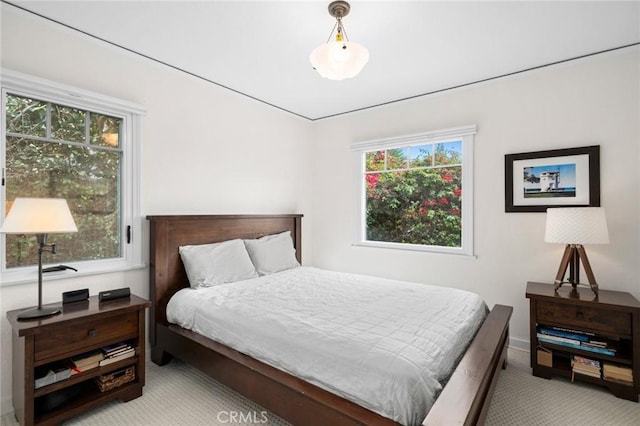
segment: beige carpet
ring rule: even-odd
[[[500,376],[487,418],[486,424],[506,426],[519,425],[579,426],[640,425],[640,404],[615,397],[604,387],[578,383],[571,383],[568,379],[558,378],[548,380],[532,376],[529,364],[529,353],[517,350],[509,350],[509,366]]]
[[[64,423],[68,425],[82,425],[111,426],[134,425],[172,426],[177,425],[195,426],[206,425],[288,425],[284,421],[232,391],[219,384],[193,368],[180,362],[173,361],[168,365],[160,368],[151,362],[147,363],[147,383],[142,397],[127,403],[117,401],[106,404]],[[510,349],[508,369],[502,371],[488,416],[486,425],[574,425],[578,426],[591,425],[640,425],[640,404],[616,398],[603,388],[587,385],[575,384],[563,379],[547,380],[533,377],[529,368],[528,353]],[[2,417],[2,426],[13,426],[17,425],[12,413]]]

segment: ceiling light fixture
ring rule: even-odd
[[[332,80],[342,80],[356,76],[364,67],[369,59],[369,51],[363,46],[357,43],[349,41],[346,32],[342,23],[342,18],[348,15],[350,8],[349,2],[344,1],[335,1],[329,4],[328,9],[330,15],[336,18],[336,23],[326,43],[321,45],[314,49],[310,55],[310,61],[314,69],[323,77]],[[335,41],[332,41],[333,32],[336,32]]]

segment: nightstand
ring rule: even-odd
[[[555,376],[561,376],[606,387],[616,396],[637,402],[640,391],[640,302],[629,293],[614,291],[600,290],[598,297],[588,288],[579,288],[575,292],[570,286],[563,286],[555,293],[553,285],[529,282],[526,288],[526,297],[530,299],[530,336],[531,364],[533,375],[549,379]]]
[[[115,399],[129,401],[142,395],[142,389],[145,383],[145,311],[151,302],[132,294],[129,298],[117,299],[100,303],[96,295],[87,300],[63,305],[62,314],[38,320],[24,321],[16,319],[21,310],[14,310],[7,313],[7,317],[12,327],[12,360],[13,368],[12,381],[13,405],[16,417],[22,426],[57,424],[96,405]],[[135,355],[110,364],[89,369],[59,381],[36,388],[35,382],[38,371],[69,362],[70,358],[123,342],[135,347]],[[128,373],[134,372],[135,378],[103,393],[95,380],[119,374],[126,369]]]

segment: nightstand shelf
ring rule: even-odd
[[[42,414],[36,413],[34,419],[34,424],[38,425],[45,424],[57,424],[71,417],[94,407],[115,399],[119,399],[124,401],[128,401],[136,398],[140,395],[134,390],[134,386],[124,386],[102,393],[97,388],[86,385],[83,387],[84,393],[54,409]]]
[[[62,314],[33,321],[21,321],[17,318],[21,310],[7,312],[7,317],[12,328],[13,385],[13,405],[17,419],[22,426],[41,425],[54,425],[105,402],[116,399],[127,401],[141,396],[145,380],[145,311],[151,302],[131,294],[131,297],[100,303],[95,296],[86,301],[64,305]],[[89,369],[43,386],[35,388],[36,371],[42,369],[47,370],[62,363],[70,363],[69,358],[94,351],[123,341],[135,349],[135,355],[109,364]],[[128,382],[117,382],[120,386],[102,393],[95,381],[98,377],[117,372],[130,367],[136,372],[127,376]]]
[[[530,332],[531,368],[534,376],[550,379],[558,376],[606,387],[616,396],[637,402],[640,391],[640,302],[628,293],[604,290],[600,290],[597,298],[589,288],[579,288],[574,293],[569,285],[562,287],[556,292],[553,285],[529,282],[526,289],[526,297],[530,299]],[[573,368],[571,361],[581,356],[598,365],[593,376],[580,372],[580,364]],[[617,367],[625,370],[629,380],[617,380],[604,375],[604,365]],[[539,340],[550,338],[547,333],[569,333],[563,337],[572,340],[559,343]],[[539,359],[538,350],[551,354],[550,365],[544,358]],[[577,347],[574,339],[584,339],[586,344],[579,342]],[[595,342],[602,344],[603,348],[592,348]],[[614,352],[610,354],[600,352],[604,350]]]
[[[567,349],[567,347],[546,342],[538,342],[538,347],[543,347],[551,350],[554,352],[561,353],[570,351],[570,353],[588,358],[594,357],[602,360],[606,362],[610,362],[615,364],[632,365],[633,361],[631,352],[627,352],[619,350],[616,351],[616,356],[612,356],[571,348]]]
[[[139,358],[135,356],[109,365],[88,370],[64,380],[36,389],[34,393],[34,398],[35,398],[72,386],[76,384],[123,368],[129,365],[136,364]]]

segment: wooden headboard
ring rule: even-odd
[[[150,343],[155,344],[155,323],[167,324],[166,315],[166,306],[172,295],[189,284],[178,250],[179,246],[213,243],[239,238],[250,239],[287,231],[291,233],[298,261],[302,262],[301,249],[301,214],[285,214],[281,215],[201,215],[147,216],[150,223],[150,296],[152,303],[150,314]]]

